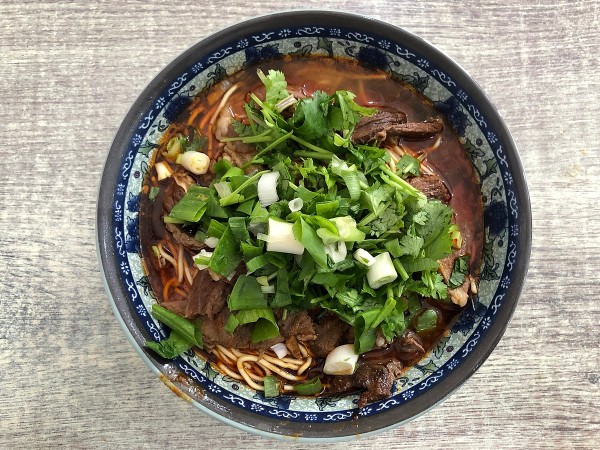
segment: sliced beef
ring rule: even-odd
[[[341,320],[336,316],[332,314],[328,314],[315,324],[314,327],[317,338],[310,343],[310,350],[314,356],[324,358],[335,348],[340,345],[347,343],[345,336],[350,326]]]
[[[247,325],[243,325],[238,327],[233,335],[226,331],[225,327],[230,313],[226,307],[218,312],[212,319],[207,319],[202,321],[201,329],[205,343],[210,344],[220,344],[226,347],[247,348],[251,342],[251,327]]]
[[[383,107],[379,107],[378,111],[375,115],[371,116],[362,117],[356,126],[352,136],[353,142],[363,144],[373,141],[377,141],[382,142],[387,138],[388,130],[398,125],[406,123],[407,117],[405,113],[393,108]]]
[[[410,140],[420,140],[432,137],[443,131],[443,122],[435,120],[420,122],[411,122],[407,123],[407,117],[405,113],[396,109],[387,107],[380,107],[375,115],[364,117],[358,122],[352,136],[353,143],[363,144],[374,141],[382,142],[391,138],[402,138]]]
[[[424,355],[425,351],[421,338],[413,331],[406,331],[402,337],[395,339],[392,344],[394,352],[401,360],[408,362],[412,361]]]
[[[414,122],[395,125],[387,131],[388,136],[392,136],[409,140],[420,140],[430,138],[442,132],[443,130],[443,126],[442,122],[436,121],[428,121],[424,122]]]
[[[426,174],[420,177],[414,177],[407,180],[411,185],[425,194],[429,198],[437,199],[448,205],[452,197],[449,190],[441,179],[436,174]]]
[[[200,242],[186,232],[182,230],[175,224],[167,223],[166,228],[171,234],[174,241],[180,244],[184,247],[196,253],[207,246],[205,244]]]
[[[350,376],[336,376],[332,378],[328,388],[328,393],[343,393],[361,389],[365,390],[359,397],[358,407],[361,408],[372,402],[389,397],[395,380],[401,374],[402,368],[402,364],[397,361],[379,362],[361,361],[355,373]]]
[[[191,319],[200,316],[204,316],[211,319],[226,306],[227,299],[232,289],[232,284],[225,279],[221,279],[217,281],[213,280],[207,270],[200,270],[195,276],[193,280],[192,285],[187,297],[188,305],[186,312],[185,317]]]
[[[306,311],[301,311],[287,317],[285,320],[279,322],[280,332],[285,339],[286,346],[292,355],[297,358],[301,358],[302,355],[299,346],[300,342],[314,341],[317,337],[312,320]]]
[[[236,141],[232,142],[227,142],[223,149],[223,153],[228,156],[229,159],[234,166],[241,167],[252,160],[255,154],[255,151],[249,152],[246,148],[243,143]]]
[[[181,200],[191,185],[195,184],[195,181],[187,172],[177,171],[168,179],[168,184],[166,187],[166,195],[163,207],[165,215],[169,213],[175,204]]]
[[[466,275],[464,283],[459,287],[452,289],[448,289],[448,295],[453,303],[461,307],[465,306],[469,298],[469,294],[471,278],[470,275]],[[445,282],[448,282],[452,274],[455,259],[461,256],[461,251],[458,250],[438,261],[438,271],[443,277]]]
[[[218,344],[239,349],[246,349],[265,350],[278,343],[283,342],[284,339],[281,335],[273,339],[256,343],[253,343],[251,336],[253,324],[242,325],[238,326],[233,334],[225,330],[225,325],[229,317],[230,313],[226,305],[211,319],[206,318],[202,322],[201,329],[205,343],[210,345]]]
[[[172,301],[164,302],[160,305],[167,309],[180,316],[184,317],[186,313],[188,302],[187,300],[175,300],[177,301]]]

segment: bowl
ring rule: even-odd
[[[203,40],[179,56],[160,73],[141,94],[123,121],[110,148],[102,177],[97,209],[97,248],[106,289],[115,314],[129,340],[147,365],[175,392],[206,413],[235,427],[265,436],[313,441],[336,441],[374,434],[397,426],[419,415],[440,402],[465,381],[483,363],[500,339],[516,306],[527,270],[531,241],[531,214],[527,186],[515,144],[494,106],[468,74],[439,50],[411,33],[386,23],[357,15],[327,11],[294,11],[263,16],[234,25]],[[282,397],[266,399],[244,385],[213,370],[210,364],[188,351],[173,361],[163,360],[143,347],[146,339],[161,340],[168,331],[149,314],[154,295],[141,265],[138,220],[141,183],[156,143],[169,124],[195,95],[227,74],[234,73],[245,66],[290,54],[317,55],[356,59],[361,64],[387,71],[395,78],[411,84],[443,112],[459,137],[479,176],[484,207],[485,238],[478,299],[463,311],[451,330],[427,356],[396,381],[392,396],[357,410],[357,395],[319,398]]]

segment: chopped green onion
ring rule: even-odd
[[[233,273],[242,259],[242,256],[237,242],[229,226],[227,226],[216,247],[210,260],[209,267],[211,270],[224,277],[228,277],[232,273]]]
[[[232,192],[230,183],[222,181],[223,182],[216,183],[213,185],[220,199],[221,198],[225,197],[228,195]]]
[[[267,306],[267,302],[255,277],[243,275],[241,275],[237,280],[228,300],[228,306],[230,311],[250,309],[262,308]]]
[[[403,280],[406,281],[409,277],[408,273],[407,272],[402,264],[398,259],[394,259],[393,263],[396,270]]]
[[[246,262],[246,266],[247,270],[251,273],[262,268],[268,264],[268,260],[264,254],[255,257]]]
[[[253,258],[259,256],[263,253],[263,247],[260,245],[255,245],[244,242],[241,242],[240,247],[241,245],[241,250],[245,261],[248,261]]]
[[[335,216],[339,208],[339,202],[336,198],[336,200],[325,202],[320,202],[316,204],[316,211],[317,215],[327,218],[331,218]]]
[[[317,394],[321,392],[323,388],[319,377],[314,377],[314,378],[306,382],[299,384],[294,385],[294,388],[299,395],[303,395],[307,396]]]
[[[220,238],[223,234],[225,231],[227,227],[227,225],[217,221],[213,219],[211,219],[207,231],[207,235],[211,237],[213,237]]]
[[[380,254],[375,257],[375,261],[369,268],[367,274],[367,280],[371,289],[376,289],[395,280],[398,276],[389,253],[385,252]]]
[[[415,326],[415,331],[420,334],[429,332],[434,330],[437,326],[439,319],[439,315],[436,310],[430,309],[425,309],[417,318]]]
[[[353,344],[345,344],[335,348],[327,355],[323,370],[323,372],[329,375],[352,375],[355,371],[359,355],[355,353]]]
[[[267,236],[262,236],[267,243],[267,251],[302,255],[305,248],[301,240],[296,238],[294,233],[293,224],[288,223],[269,218],[268,220],[269,228],[269,232]]]
[[[242,217],[231,217],[228,221],[230,227],[233,234],[235,238],[238,243],[245,242],[250,242],[250,237],[247,226],[246,219]]]
[[[275,292],[275,287],[271,285],[267,286],[261,286],[261,290],[263,294],[274,294]]]
[[[368,267],[374,264],[375,262],[375,258],[367,251],[361,248],[360,248],[355,251],[354,255],[354,259]]]
[[[245,214],[249,216],[251,215],[254,207],[255,199],[249,199],[240,204],[236,210],[237,211],[241,213]]]
[[[158,195],[160,191],[160,188],[156,186],[152,186],[149,192],[149,200],[154,201],[155,199]]]
[[[158,320],[166,325],[185,339],[191,344],[200,348],[203,348],[203,340],[201,331],[196,325],[161,306],[157,304],[152,304],[152,315]]]
[[[212,258],[212,252],[209,252],[203,249],[198,254],[194,256],[193,260],[197,267],[201,270],[203,270],[207,268],[210,262],[211,256]]]
[[[301,210],[303,206],[304,202],[301,198],[293,198],[295,199],[289,201],[288,206],[291,212],[296,212]]]
[[[201,188],[198,186],[191,186],[188,191],[181,200],[174,205],[168,217],[178,220],[181,220],[187,222],[198,222],[207,210],[207,202],[203,199],[201,199]]]
[[[340,237],[340,239],[346,242],[361,241],[365,239],[365,233],[361,232],[357,227],[356,221],[352,217],[348,216],[342,217],[337,217],[329,219],[336,227]]]
[[[271,307],[278,308],[290,305],[292,301],[291,297],[287,271],[285,269],[281,269],[277,272],[276,287],[275,296],[271,302]]]
[[[280,176],[279,172],[270,172],[262,175],[259,180],[257,188],[259,201],[262,207],[267,207],[279,200],[277,189],[277,182]]]
[[[265,397],[270,398],[278,397],[280,394],[280,388],[279,381],[274,375],[268,375],[263,378],[264,393]]]

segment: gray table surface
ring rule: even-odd
[[[281,9],[323,7],[367,14],[402,27],[432,42],[461,64],[485,90],[504,117],[520,150],[531,192],[533,215],[533,242],[531,262],[525,289],[509,328],[493,354],[472,378],[442,405],[406,425],[372,439],[326,448],[457,448],[600,447],[600,298],[600,189],[600,150],[599,1],[527,1],[511,0],[489,2],[322,1],[193,1],[13,2],[2,0],[0,4],[0,405],[0,447],[139,448],[189,447],[220,448],[305,448],[309,445],[279,443],[241,432],[204,415],[171,393],[147,368],[126,339],[114,317],[102,285],[95,250],[94,220],[97,189],[108,147],[125,113],[148,82],[172,59],[201,38],[239,20]]]

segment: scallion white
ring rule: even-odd
[[[184,168],[193,173],[197,175],[205,174],[208,170],[210,159],[206,154],[199,152],[193,151],[189,151],[180,155],[179,159],[180,163]]]
[[[355,371],[359,355],[356,354],[354,350],[354,344],[346,344],[337,347],[328,354],[324,365],[323,372],[329,375],[352,375]]]
[[[398,276],[394,266],[389,252],[384,252],[374,257],[375,261],[369,268],[367,274],[367,279],[369,286],[373,289],[377,289],[384,285],[394,281]]]
[[[375,263],[375,259],[367,250],[363,249],[357,249],[354,253],[354,259],[368,267],[374,264]]]
[[[154,165],[157,175],[158,181],[168,178],[172,176],[172,173],[168,165],[164,162],[159,162]]]
[[[279,197],[277,193],[277,184],[279,176],[279,172],[270,172],[262,175],[259,180],[257,185],[257,189],[259,201],[262,207],[266,207],[278,201]]]
[[[288,206],[291,212],[293,212],[300,211],[302,208],[304,203],[302,199],[300,198],[294,198],[294,199],[288,202]]]

